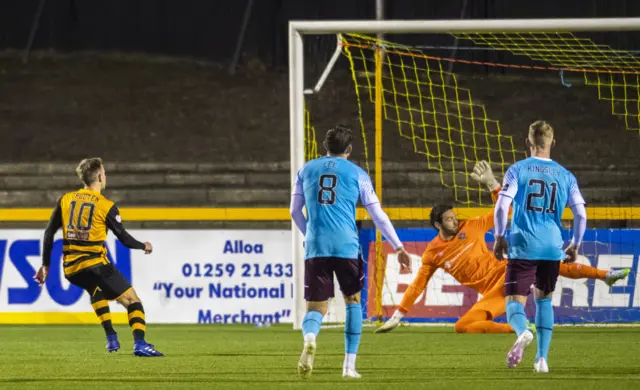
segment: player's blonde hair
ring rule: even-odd
[[[94,183],[97,179],[98,174],[103,165],[101,158],[97,157],[83,159],[76,168],[76,172],[78,176],[83,183],[88,186]]]
[[[546,146],[551,144],[554,138],[554,131],[550,124],[543,120],[538,120],[530,125],[529,130],[528,137],[529,141],[535,148],[540,149],[544,149]]]

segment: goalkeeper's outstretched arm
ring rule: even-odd
[[[490,164],[486,160],[481,160],[474,165],[473,171],[470,175],[473,179],[480,183],[485,185],[489,190],[493,192],[499,189],[500,185],[496,179],[492,171]]]
[[[494,175],[490,165],[487,161],[481,160],[476,163],[471,174],[470,173],[471,178],[484,185],[491,191],[491,196],[494,203],[497,203],[498,198],[501,187]],[[494,228],[494,212],[493,210],[485,216],[477,218],[476,222],[480,228],[481,228],[486,232],[493,228]]]

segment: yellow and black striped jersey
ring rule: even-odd
[[[62,227],[63,233],[63,265],[66,276],[90,267],[109,263],[105,243],[108,229],[113,231],[120,241],[126,246],[133,249],[144,249],[144,245],[129,235],[124,228],[117,206],[98,192],[88,189],[82,189],[77,191],[67,193],[60,198],[57,204],[45,233],[43,253],[43,265],[48,266],[50,262],[51,250],[55,233]]]

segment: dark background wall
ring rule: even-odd
[[[62,192],[76,185],[72,164],[87,156],[101,156],[111,164],[110,197],[128,205],[287,205],[289,197],[289,90],[287,70],[287,21],[293,19],[373,19],[376,0],[255,0],[237,72],[231,77],[226,66],[232,57],[248,0],[47,0],[30,60],[24,64],[20,50],[25,48],[39,0],[0,0],[0,206],[49,206]],[[629,102],[603,100],[594,86],[584,86],[583,73],[565,73],[573,88],[563,87],[556,71],[507,71],[503,68],[455,63],[456,85],[463,98],[483,106],[492,130],[499,122],[503,135],[514,136],[514,149],[524,150],[524,130],[534,119],[547,119],[558,129],[559,144],[554,150],[554,157],[571,167],[582,167],[578,177],[590,204],[636,204],[640,191],[638,175],[640,140],[637,131],[628,131],[623,117],[611,113],[631,111],[633,119],[640,93],[640,79],[631,76],[626,81]],[[442,187],[439,172],[416,149],[415,139],[433,139],[433,133],[401,134],[397,119],[407,120],[407,102],[400,102],[404,116],[390,114],[384,125],[384,160],[403,164],[399,172],[386,176],[384,199],[392,205],[427,204],[452,200],[452,189]],[[360,115],[351,72],[345,72],[349,63],[343,56],[320,92],[305,101],[319,138],[329,126],[344,122],[356,129],[355,159],[363,162],[366,152],[364,140],[373,146],[373,105],[366,102]],[[640,16],[640,1],[597,0],[467,0],[465,19]],[[386,16],[390,19],[460,19],[464,0],[387,0]],[[307,87],[312,85],[335,46],[335,36],[305,37]],[[588,36],[598,43],[626,50],[640,50],[638,33],[607,32]],[[493,50],[458,50],[456,57],[514,65],[529,59]],[[388,36],[389,41],[418,45],[449,46],[455,42],[451,35]],[[452,50],[425,50],[431,56],[450,57]],[[475,113],[477,129],[482,132],[487,123]],[[437,115],[449,115],[443,104],[436,109]],[[421,64],[416,67],[423,72],[437,64]],[[441,88],[424,96],[441,96]],[[360,86],[367,72],[358,72]],[[447,132],[454,127],[439,127],[437,131]],[[477,149],[490,145],[487,137]]]
[[[248,2],[241,0],[48,0],[45,6],[34,49],[53,49],[61,51],[92,50],[130,51],[201,58],[216,61],[228,60],[232,56],[244,11]],[[286,65],[287,47],[287,21],[293,19],[370,19],[375,17],[375,0],[255,0],[243,49],[244,55],[261,58],[268,66],[279,67]],[[466,8],[465,18],[488,19],[503,18],[587,17],[615,17],[640,15],[640,1],[628,0],[543,0],[533,1],[511,0],[469,0]],[[32,21],[40,0],[0,0],[0,48],[22,49],[26,45]],[[386,15],[388,19],[460,19],[463,0],[387,0]],[[640,37],[617,33],[604,35],[599,41],[617,47],[640,48]],[[318,39],[307,50],[323,58],[332,48],[332,41]],[[443,36],[442,41],[433,43],[448,44],[451,38]],[[408,41],[422,40],[420,37],[407,38]]]

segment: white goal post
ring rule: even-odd
[[[640,31],[640,18],[594,18],[590,19],[522,19],[500,20],[387,20],[381,21],[369,20],[313,21],[289,21],[289,63],[291,178],[293,183],[298,170],[305,164],[304,144],[305,140],[304,115],[304,94],[305,88],[303,46],[303,35],[321,35],[347,33],[375,34],[380,33],[396,34],[401,33],[508,33],[559,32],[612,31]],[[304,261],[303,236],[292,222],[292,254],[294,285],[294,297],[293,320],[294,329],[300,329],[306,309],[304,298]]]

